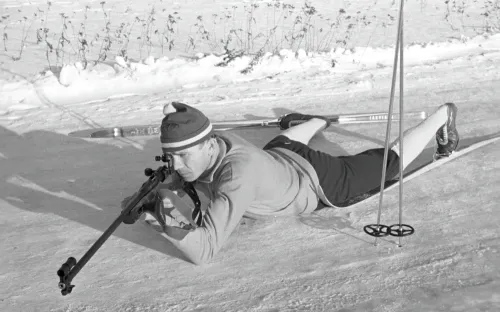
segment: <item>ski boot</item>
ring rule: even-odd
[[[451,103],[446,103],[448,111],[448,119],[446,123],[436,132],[437,150],[434,156],[435,160],[446,157],[450,156],[456,149],[458,145],[459,141],[459,135],[456,129],[456,118],[458,109],[455,104]]]
[[[281,130],[284,130],[289,128],[293,126],[290,122],[302,120],[305,121],[315,118],[321,119],[326,121],[327,125],[326,125],[325,129],[329,127],[331,125],[331,121],[326,117],[317,115],[312,115],[296,113],[292,113],[281,116],[278,120],[278,123]]]

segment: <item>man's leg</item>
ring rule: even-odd
[[[403,167],[406,168],[424,149],[431,139],[435,138],[436,134],[440,128],[448,122],[449,118],[448,105],[445,104],[441,106],[432,114],[418,125],[405,131],[403,135]],[[392,148],[391,149],[399,155],[399,147],[400,137],[391,144]]]
[[[291,127],[283,131],[280,135],[288,137],[291,140],[300,142],[306,145],[308,145],[312,137],[318,133],[326,128],[327,124],[325,120],[317,118],[313,118],[303,123],[292,127]]]

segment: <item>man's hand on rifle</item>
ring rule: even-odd
[[[161,198],[164,209],[168,216],[172,218],[172,223],[166,225],[180,227],[184,229],[188,229],[195,228],[196,225],[192,218],[193,207],[186,202],[191,202],[189,198],[183,190],[174,191],[169,189],[161,188],[157,191],[160,198]]]
[[[192,208],[183,200],[186,194],[182,188],[184,182],[175,174],[173,177],[167,180],[156,189],[148,194],[136,204],[134,210],[143,212],[144,216],[143,221],[157,230],[163,232],[165,226],[177,227],[185,229],[190,229],[194,224],[191,216],[192,212]],[[131,201],[140,193],[136,192],[135,194],[124,199],[121,204],[122,210],[127,208]],[[136,215],[125,219],[123,223],[130,224],[134,224],[140,216]]]
[[[160,201],[160,195],[158,194],[159,200],[154,204],[159,206],[159,213],[162,213],[161,217],[164,221],[164,225],[162,223],[160,217],[156,217],[154,213],[147,211],[144,213],[144,217],[143,221],[148,225],[152,227],[156,230],[160,232],[164,232],[164,226],[176,226],[180,226],[180,224],[172,215],[173,211],[174,213],[175,208],[170,201],[166,200]]]
[[[139,207],[149,203],[155,202],[156,192],[150,192],[150,193],[143,197],[135,206],[135,207]],[[127,207],[138,194],[139,192],[134,193],[134,194],[123,199],[121,203],[121,209],[123,210],[127,208]]]

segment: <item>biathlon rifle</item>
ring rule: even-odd
[[[155,170],[147,167],[144,172],[149,178],[131,198],[129,198],[127,203],[118,217],[90,248],[78,262],[74,257],[69,257],[56,272],[59,277],[58,286],[63,296],[72,292],[74,285],[71,285],[72,280],[118,227],[121,223],[132,224],[136,222],[144,212],[150,212],[155,215],[160,223],[165,226],[165,218],[163,212],[157,210],[163,208],[163,205],[157,205],[153,203],[138,204],[155,192],[158,185],[175,172],[173,168],[172,159],[165,155],[155,157],[155,161],[162,161],[166,164]],[[193,219],[199,227],[201,224],[201,204],[194,187],[191,183],[183,182],[182,189],[189,195],[195,206],[193,213]]]

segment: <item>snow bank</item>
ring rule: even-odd
[[[325,53],[307,53],[301,49],[296,53],[289,50],[283,50],[277,55],[267,53],[257,60],[247,55],[229,58],[225,55],[220,56],[200,54],[193,58],[181,58],[171,59],[163,57],[157,59],[150,57],[141,61],[132,61],[117,57],[113,62],[84,66],[80,63],[65,65],[57,75],[50,71],[43,74],[34,81],[31,86],[26,86],[27,81],[11,81],[3,83],[0,90],[0,111],[4,113],[14,110],[39,107],[41,105],[82,103],[100,101],[120,96],[148,94],[169,89],[184,89],[208,87],[221,84],[225,85],[264,78],[283,74],[300,76],[322,74],[344,74],[356,71],[384,67],[392,67],[394,56],[394,47],[377,48],[361,47],[351,50],[338,49]],[[464,38],[447,42],[409,45],[405,49],[404,56],[405,66],[417,66],[465,57],[477,56],[500,51],[500,34],[489,37],[481,36],[470,39]]]

